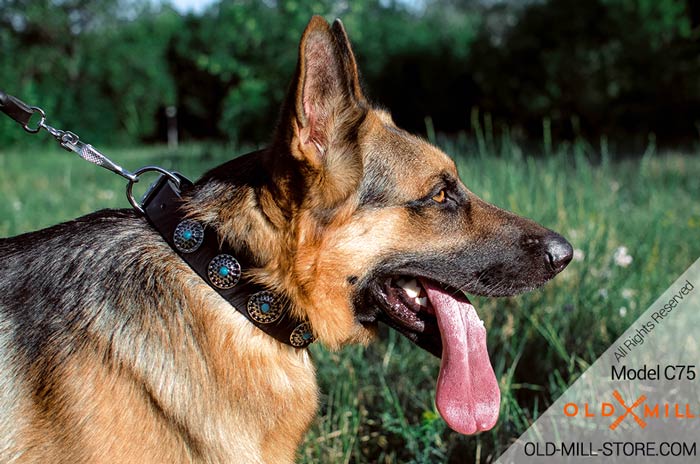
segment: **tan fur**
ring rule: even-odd
[[[197,277],[192,277],[185,264],[171,257],[168,273],[188,275],[185,306],[190,309],[182,318],[176,317],[165,328],[156,319],[153,326],[142,328],[147,339],[129,335],[130,343],[119,343],[111,363],[105,363],[94,355],[110,348],[90,345],[66,358],[51,375],[57,379],[50,404],[37,404],[30,401],[17,404],[12,425],[15,445],[0,451],[0,462],[45,463],[48,455],[53,463],[131,463],[230,462],[234,456],[245,462],[275,463],[293,462],[297,446],[316,413],[317,393],[313,366],[306,350],[297,350],[281,345],[250,324]],[[96,325],[90,340],[99,345],[110,343],[102,335],[110,332]]]
[[[316,414],[318,398],[314,367],[307,351],[285,346],[249,323],[201,279],[140,219],[124,216],[109,229],[94,234],[128,244],[118,250],[125,268],[147,270],[123,285],[128,293],[111,300],[86,297],[77,336],[47,341],[53,351],[22,373],[22,351],[14,346],[9,323],[0,318],[0,412],[6,421],[0,424],[0,463],[17,463],[292,463],[298,446]],[[260,154],[266,181],[257,186],[208,178],[187,195],[188,214],[217,231],[222,242],[244,245],[262,263],[258,269],[245,269],[246,276],[285,298],[296,316],[307,318],[318,341],[333,350],[349,343],[370,343],[377,327],[358,323],[352,301],[357,277],[364,276],[387,256],[412,252],[447,253],[452,250],[480,246],[480,241],[513,222],[513,216],[470,195],[469,213],[459,217],[459,234],[445,234],[437,208],[412,217],[405,203],[428,196],[444,174],[458,179],[454,162],[432,145],[397,128],[387,112],[370,108],[361,90],[355,60],[342,25],[314,16],[301,39],[298,69],[272,146]],[[395,184],[393,204],[379,208],[361,205],[361,184],[369,165],[383,163],[381,175]],[[58,246],[49,249],[60,260],[78,259],[85,247],[99,264],[115,258],[72,241],[71,256],[60,258]],[[65,269],[51,260],[48,271],[63,273]],[[58,285],[53,291],[73,291]]]

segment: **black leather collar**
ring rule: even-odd
[[[181,192],[192,187],[192,183],[181,175],[175,174],[180,180],[179,188],[166,176],[161,176],[149,191],[143,201],[142,207],[149,222],[180,257],[209,285],[253,324],[266,333],[281,342],[296,348],[306,348],[314,339],[309,322],[296,319],[290,315],[287,303],[261,286],[250,281],[246,276],[246,270],[251,268],[252,262],[245,254],[237,254],[228,246],[222,245],[216,231],[186,217],[182,208]]]

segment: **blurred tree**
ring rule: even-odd
[[[525,138],[541,140],[544,120],[557,137],[597,137],[602,134],[629,144],[644,144],[652,131],[665,143],[692,143],[700,131],[700,15],[697,3],[689,0],[549,0],[545,1],[487,0],[359,0],[351,2],[324,0],[241,0],[216,2],[200,13],[182,16],[167,5],[127,0],[0,0],[0,88],[46,109],[55,125],[72,129],[94,142],[136,142],[164,140],[163,107],[176,104],[182,138],[262,141],[268,138],[296,62],[298,39],[312,13],[329,18],[342,17],[354,45],[362,76],[372,100],[391,109],[398,124],[414,132],[423,132],[429,116],[438,131],[455,132],[469,128],[472,107],[494,116],[494,127],[508,126]],[[0,119],[0,143],[30,140],[9,121]]]
[[[272,132],[271,122],[276,119],[277,106],[284,96],[295,62],[298,36],[313,11],[326,11],[332,2],[300,2],[261,2],[253,0],[243,0],[236,2],[224,2],[214,5],[201,16],[188,16],[185,30],[172,41],[168,55],[173,72],[177,75],[177,94],[182,121],[190,135],[198,138],[209,137],[224,137],[234,139],[262,140]]]
[[[69,128],[94,143],[109,141],[136,141],[153,132],[158,109],[174,101],[174,87],[164,59],[164,51],[173,33],[178,30],[181,19],[171,8],[160,10],[139,3],[115,0],[0,0],[0,48],[3,58],[0,64],[0,88],[44,109],[55,126]],[[24,142],[27,137],[7,120],[0,123],[0,140],[4,142]]]
[[[176,38],[168,56],[177,75],[178,97],[191,135],[198,137],[226,137],[264,140],[269,134],[295,65],[299,37],[312,14],[321,14],[330,20],[340,15],[351,36],[363,76],[376,100],[395,109],[399,120],[411,130],[424,130],[424,118],[434,112],[446,125],[455,118],[439,116],[451,108],[455,99],[454,90],[465,95],[459,84],[471,43],[476,36],[478,17],[453,5],[440,5],[435,1],[428,2],[423,10],[410,10],[406,2],[386,2],[378,0],[363,0],[345,3],[326,0],[282,0],[266,2],[244,0],[236,2],[220,2],[201,15],[188,17],[186,30]],[[466,120],[467,108],[455,124],[447,129],[461,128]]]
[[[479,93],[474,96],[474,104],[506,121],[521,125],[530,137],[541,134],[542,120],[549,117],[558,136],[569,137],[581,135],[594,138],[602,134],[610,134],[629,143],[636,139],[637,144],[645,143],[648,133],[655,132],[671,142],[696,135],[694,127],[700,119],[700,94],[695,76],[699,70],[697,38],[693,39],[686,2],[675,0],[594,0],[583,2],[572,0],[551,0],[545,3],[532,3],[517,13],[517,20],[500,35],[483,28],[470,59],[472,73]],[[506,14],[501,6],[490,11],[501,18]]]
[[[347,18],[349,33],[355,44],[359,65],[364,74],[368,92],[372,99],[390,109],[397,124],[413,132],[425,132],[425,117],[432,117],[437,127],[445,131],[456,131],[466,128],[470,107],[465,103],[472,91],[468,70],[468,59],[481,22],[480,9],[473,6],[478,2],[445,2],[433,0],[426,1],[422,10],[409,10],[407,2],[385,6],[377,5],[367,9],[365,16]]]

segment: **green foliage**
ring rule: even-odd
[[[698,31],[692,32],[689,4],[681,0],[594,0],[583,2],[572,0],[550,0],[546,2],[535,2],[522,9],[515,24],[494,35],[493,29],[483,29],[475,51],[471,56],[475,85],[485,94],[481,110],[497,115],[501,120],[515,122],[518,129],[530,135],[540,133],[542,120],[550,118],[553,132],[560,137],[573,138],[582,135],[593,138],[606,134],[625,141],[624,149],[638,149],[646,144],[648,134],[655,132],[666,142],[688,142],[697,136],[700,125],[700,113],[695,109],[700,102],[700,87],[693,76],[700,72]],[[486,25],[498,20],[506,13],[496,10],[490,12]]]
[[[550,158],[534,157],[505,136],[498,137],[481,128],[478,140],[437,138],[440,146],[454,156],[465,183],[484,199],[534,219],[566,236],[577,250],[575,259],[561,275],[539,290],[513,299],[471,298],[488,329],[488,346],[502,392],[501,416],[495,430],[473,437],[462,437],[447,428],[434,407],[434,388],[440,362],[392,330],[382,328],[379,342],[367,348],[353,346],[336,353],[313,345],[322,395],[321,412],[300,450],[300,463],[376,463],[491,462],[609,346],[700,253],[700,243],[695,239],[700,229],[700,159],[696,153],[655,155],[651,149],[645,157],[613,162],[611,154],[598,158],[592,155],[599,150],[580,140],[572,144],[552,144]],[[57,150],[34,154],[16,151],[0,153],[0,236],[12,235],[60,222],[103,207],[126,207],[123,179]],[[176,169],[193,178],[245,150],[226,147],[186,146],[174,152],[163,148],[102,150],[126,167],[154,164]],[[616,264],[613,254],[624,245],[633,259],[628,268]]]
[[[476,22],[463,11],[457,12],[454,8],[431,11],[419,16],[394,3],[387,4],[378,0],[363,0],[341,4],[328,0],[312,0],[268,2],[248,0],[237,2],[222,2],[200,17],[188,17],[188,26],[174,41],[170,58],[176,69],[179,100],[184,112],[193,115],[194,122],[186,128],[194,137],[224,137],[236,140],[263,140],[269,137],[281,103],[285,95],[296,63],[299,38],[312,14],[320,14],[331,20],[340,16],[351,33],[364,79],[370,83],[380,82],[389,70],[386,63],[393,57],[429,55],[433,53],[449,53],[457,59],[464,59],[468,54],[469,44],[476,35]],[[192,84],[202,79],[209,84],[204,86]]]
[[[437,131],[454,133],[468,129],[472,107],[489,114],[496,134],[507,129],[516,140],[540,140],[544,120],[550,137],[557,140],[606,135],[612,143],[623,142],[621,151],[638,150],[652,134],[659,143],[691,145],[697,141],[700,122],[700,8],[686,0],[549,0],[544,2],[427,0],[423,2],[368,0],[338,2],[329,0],[221,1],[196,14],[181,15],[167,5],[126,0],[0,0],[0,88],[46,110],[55,126],[70,128],[94,143],[132,143],[165,139],[164,107],[177,105],[181,140],[208,139],[261,142],[269,138],[295,66],[299,36],[313,13],[331,20],[341,16],[351,37],[369,96],[379,104],[390,108],[397,123],[412,132],[424,132],[427,117]],[[30,143],[11,122],[0,120],[0,143]]]
[[[143,140],[155,132],[160,109],[165,105],[174,104],[174,88],[172,76],[168,72],[165,50],[173,33],[179,29],[181,17],[170,8],[159,9],[113,0],[70,1],[0,0],[0,48],[3,58],[0,62],[0,88],[46,111],[50,124],[60,128],[69,128],[93,143]],[[4,118],[0,123],[0,143],[26,143],[29,139],[14,123]]]

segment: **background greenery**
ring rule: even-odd
[[[127,168],[155,164],[179,170],[192,178],[248,149],[249,144],[265,143],[295,63],[298,38],[312,12],[342,17],[352,39],[371,99],[388,106],[401,126],[423,133],[456,159],[465,182],[482,198],[531,218],[565,235],[576,248],[576,257],[567,270],[542,289],[514,299],[472,299],[488,328],[489,348],[503,395],[500,420],[493,430],[475,437],[462,437],[448,429],[435,410],[433,397],[439,362],[391,330],[383,330],[380,342],[368,348],[350,347],[335,354],[313,345],[323,397],[321,413],[300,450],[301,463],[491,462],[700,254],[700,160],[698,142],[700,103],[699,3],[667,0],[431,1],[242,1],[217,3],[200,13],[183,15],[167,6],[112,0],[0,0],[0,88],[46,109],[53,124],[73,130]],[[55,148],[47,135],[29,136],[7,118],[0,119],[0,236],[8,236],[54,224],[104,207],[126,207],[123,180]],[[175,151],[154,143],[165,140],[164,107],[177,105],[181,140],[187,142]]]
[[[619,154],[644,148],[650,136],[663,145],[693,145],[700,131],[700,3],[690,0],[499,0],[360,0],[339,2],[328,0],[241,0],[216,2],[201,12],[182,15],[166,4],[125,0],[0,0],[0,89],[44,108],[58,127],[69,127],[94,143],[131,143],[165,140],[164,108],[171,105],[178,107],[181,138],[257,142],[268,136],[295,64],[298,39],[312,13],[342,18],[353,42],[363,77],[372,99],[390,108],[399,124],[412,132],[425,132],[425,117],[430,117],[438,133],[472,130],[470,113],[475,108],[487,116],[495,134],[506,132],[520,141],[541,140],[544,127],[556,137],[571,139],[579,136],[621,145]],[[0,121],[0,144],[27,141],[8,121]]]

